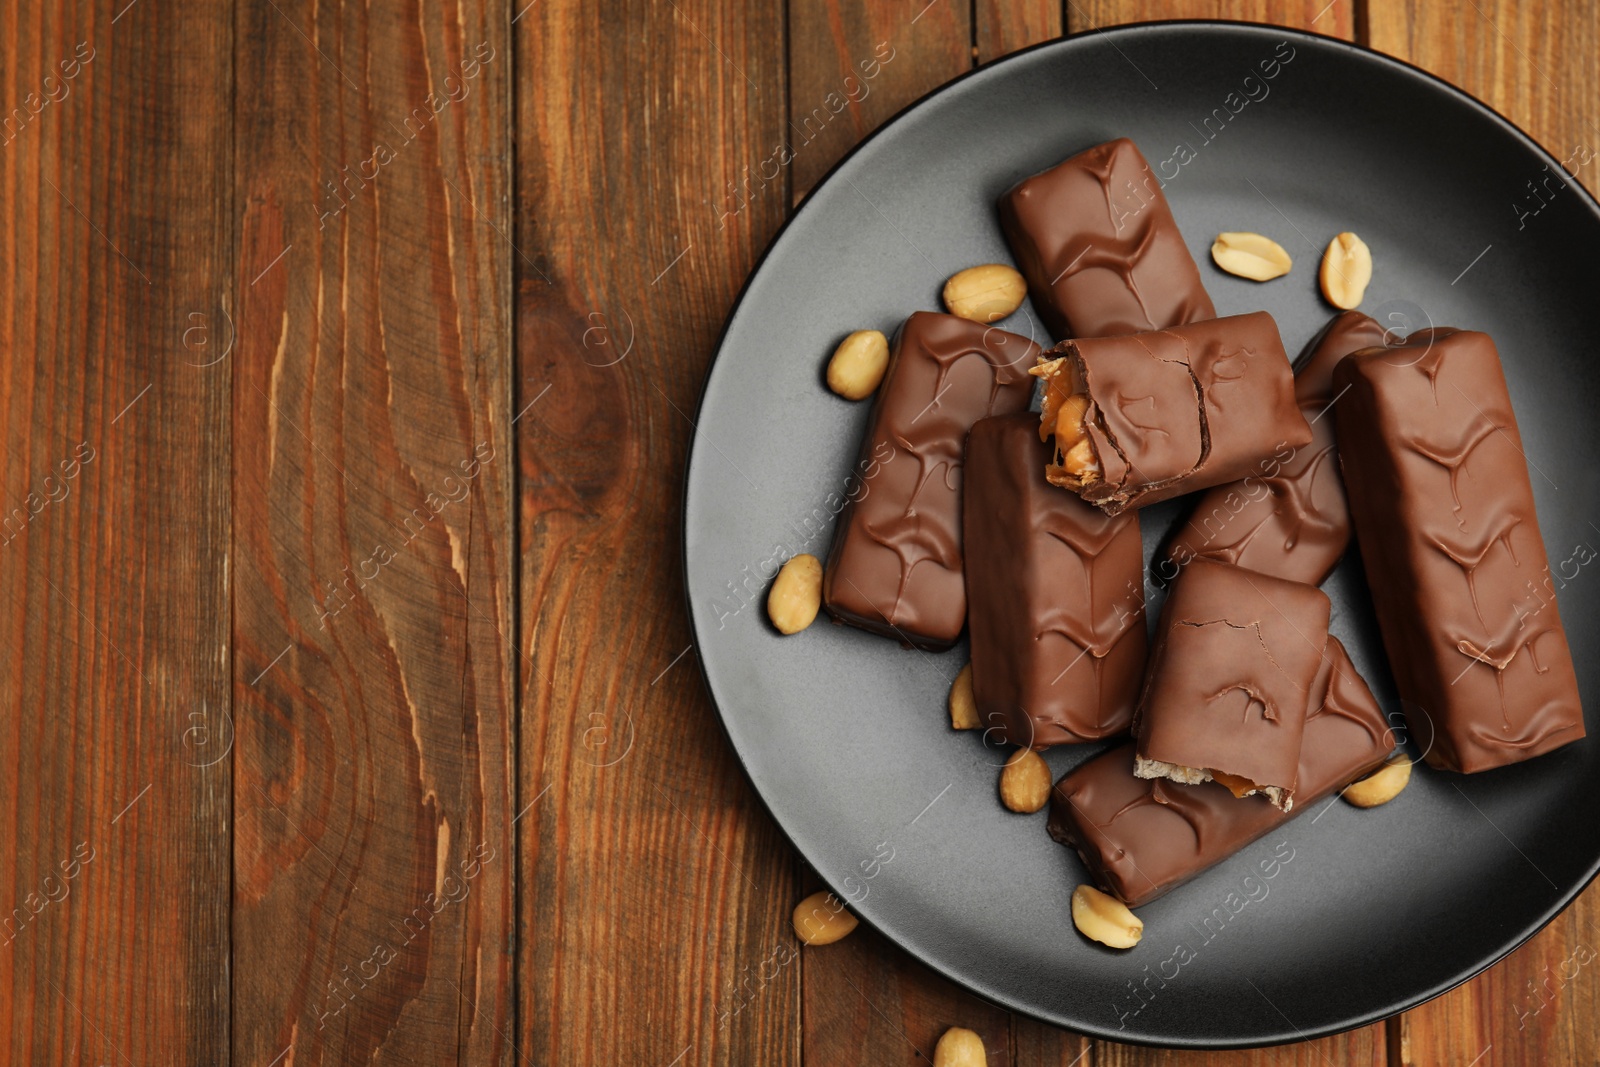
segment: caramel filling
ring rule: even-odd
[[[1261,785],[1245,777],[1207,768],[1197,768],[1138,757],[1135,768],[1136,776],[1142,778],[1165,778],[1182,784],[1193,785],[1212,780],[1225,787],[1237,798],[1244,798],[1259,793],[1263,794],[1270,803],[1286,812],[1291,810],[1293,801],[1284,788],[1276,785]]]
[[[1099,481],[1102,473],[1097,453],[1084,425],[1091,405],[1088,395],[1076,386],[1075,376],[1064,357],[1042,362],[1031,372],[1047,381],[1041,415],[1040,436],[1042,441],[1055,437],[1055,463],[1047,468],[1048,481],[1078,491]]]
[[[1209,772],[1212,779],[1229,789],[1236,798],[1242,798],[1250,795],[1258,790],[1257,784],[1244,777],[1221,772],[1213,769]]]

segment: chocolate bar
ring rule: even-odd
[[[1126,731],[1142,679],[1147,642],[1144,614],[1143,558],[1137,512],[1111,517],[1045,482],[1042,469],[1050,448],[1039,440],[1037,417],[1025,412],[980,420],[968,436],[964,478],[964,538],[973,690],[980,721],[1005,743],[1035,748],[1104,738]]]
[[[1336,407],[1339,449],[1354,527],[1386,648],[1411,729],[1418,737],[1432,739],[1425,758],[1432,766],[1471,773],[1531,758],[1584,736],[1585,730],[1575,674],[1537,521],[1528,465],[1495,345],[1484,333],[1437,328],[1412,334],[1399,348],[1359,352],[1337,365],[1334,387],[1349,390]]]
[[[1076,850],[1096,885],[1135,907],[1150,902],[1292,818],[1259,797],[1240,800],[1216,781],[1184,786],[1162,779],[1144,779],[1134,776],[1135,747],[1130,742],[1078,766],[1058,781],[1051,795],[1048,831],[1053,839]],[[1337,638],[1328,638],[1326,699],[1306,719],[1298,769],[1303,810],[1378,767],[1390,753],[1395,740],[1379,707]]]
[[[1040,349],[1026,338],[983,324],[945,314],[919,312],[909,316],[897,334],[885,378],[878,391],[861,456],[875,461],[876,474],[840,515],[824,576],[824,603],[832,618],[929,650],[942,650],[957,641],[966,617],[960,510],[961,469],[967,432],[979,418],[1026,410],[1033,394],[1029,371]]]
[[[1046,381],[1040,433],[1054,435],[1056,456],[1045,472],[1050,483],[1068,488],[1111,514],[1264,472],[1271,463],[1283,463],[1311,441],[1312,431],[1295,401],[1293,375],[1273,318],[1263,311],[1142,334],[1069,340],[1048,351],[1030,372]]]
[[[1236,564],[1262,573],[1315,585],[1324,581],[1347,549],[1350,536],[1349,515],[1335,450],[1334,420],[1327,408],[1334,398],[1332,380],[1335,365],[1351,352],[1385,344],[1386,331],[1378,322],[1357,311],[1346,311],[1332,319],[1310,346],[1295,376],[1295,398],[1312,431],[1312,442],[1280,462],[1273,457],[1257,472],[1239,481],[1213,487],[1202,495],[1184,525],[1175,534],[1156,572],[1169,581],[1192,559],[1203,558]]]
[[[1131,140],[1119,139],[1086,150],[1051,169],[1020,182],[998,201],[1002,228],[1046,328],[1058,339],[1109,336],[1157,330],[1215,317],[1215,311],[1158,182],[1142,154]]]
[[[1316,688],[1323,665],[1331,606],[1327,596],[1313,587],[1206,560],[1195,560],[1182,572],[1162,610],[1146,681],[1135,716],[1138,776],[1195,784],[1216,778],[1240,798],[1259,791],[1285,812],[1293,806],[1305,720],[1325,695]]]

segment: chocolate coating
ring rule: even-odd
[[[1037,371],[1057,394],[1066,370],[1090,398],[1084,426],[1100,462],[1101,477],[1079,489],[1081,497],[1112,514],[1259,473],[1265,464],[1284,461],[1311,441],[1312,431],[1295,401],[1293,375],[1273,318],[1263,311],[1142,334],[1065,341],[1048,352]],[[1053,483],[1063,485],[1058,467],[1046,471]],[[1045,426],[1053,411],[1047,396]]]
[[[1163,779],[1140,779],[1133,775],[1134,746],[1127,743],[1079,766],[1058,781],[1052,792],[1047,828],[1052,838],[1077,850],[1096,885],[1135,907],[1155,899],[1293,818],[1257,796],[1238,799],[1216,782],[1182,786]],[[1321,706],[1307,716],[1298,772],[1302,797],[1297,813],[1379,766],[1389,754],[1395,740],[1378,705],[1337,638],[1328,639],[1330,678]]]
[[[1323,700],[1315,685],[1323,667],[1331,605],[1326,595],[1316,588],[1208,560],[1196,560],[1183,570],[1162,610],[1145,685],[1135,717],[1138,758],[1237,775],[1261,786],[1277,786],[1294,795],[1306,714]]]
[[[966,617],[961,530],[961,472],[966,436],[974,421],[989,415],[1025,411],[1032,398],[1032,380],[1027,374],[1039,347],[1021,336],[951,315],[918,311],[899,329],[860,454],[877,465],[877,472],[840,515],[824,574],[823,601],[831,617],[927,649],[946,649],[958,639]]]
[[[1530,758],[1585,736],[1575,674],[1537,521],[1528,467],[1496,348],[1487,334],[1438,328],[1411,335],[1403,346],[1359,352],[1337,365],[1334,387],[1350,389],[1336,407],[1340,455],[1354,525],[1385,644],[1411,728],[1420,739],[1432,738],[1426,761],[1437,767],[1472,773]]]
[[[1155,330],[1216,317],[1215,311],[1155,175],[1133,141],[1120,138],[1085,151],[1013,187],[999,200],[1000,223],[1046,328],[1058,339],[1117,335]]]
[[[968,437],[964,473],[964,535],[973,690],[981,722],[1006,743],[1037,748],[1104,738],[1127,730],[1142,679],[1147,649],[1141,539],[1136,512],[1113,518],[1046,483],[1042,470],[1050,449],[1039,440],[1036,416],[1026,412],[979,420]]]
[[[1346,311],[1333,318],[1311,344],[1295,376],[1295,399],[1312,430],[1312,441],[1281,463],[1275,461],[1246,479],[1211,488],[1200,497],[1184,525],[1177,530],[1156,572],[1170,581],[1187,562],[1198,557],[1236,564],[1262,573],[1315,585],[1325,580],[1344,553],[1351,538],[1348,507],[1337,464],[1334,419],[1326,409],[1333,398],[1332,376],[1336,364],[1352,351],[1384,345],[1387,332],[1378,322],[1357,311]]]

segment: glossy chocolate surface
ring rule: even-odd
[[[1104,738],[1127,730],[1142,681],[1147,649],[1141,538],[1136,512],[1112,518],[1046,482],[1042,471],[1051,449],[1039,441],[1037,417],[1027,412],[980,420],[969,434],[964,472],[964,537],[973,686],[980,721],[1005,743],[1037,748]]]
[[[840,514],[824,575],[824,604],[832,617],[922,648],[943,649],[957,641],[967,616],[962,556],[960,493],[966,436],[973,423],[986,416],[1026,410],[1034,388],[1027,372],[1040,350],[1031,341],[999,329],[946,314],[918,312],[908,318],[897,334],[885,378],[879,389],[861,455],[877,465],[863,492]]]
[[[1163,607],[1144,689],[1136,714],[1137,753],[1139,758],[1236,775],[1262,786],[1278,786],[1295,794],[1303,731],[1308,712],[1322,701],[1316,685],[1323,664],[1331,602],[1319,589],[1207,560],[1196,560],[1183,570]]]
[[[1150,902],[1292,818],[1259,796],[1238,798],[1216,782],[1185,786],[1162,779],[1140,779],[1133,775],[1134,745],[1126,744],[1081,765],[1060,779],[1052,792],[1048,828],[1051,838],[1076,849],[1097,885],[1135,907]],[[1296,814],[1378,766],[1393,749],[1394,737],[1378,705],[1337,638],[1328,639],[1331,675],[1322,704],[1307,717],[1298,773],[1302,796]]]
[[[1063,357],[1091,401],[1084,425],[1101,465],[1101,478],[1081,488],[1080,496],[1112,514],[1262,472],[1311,442],[1312,431],[1295,401],[1293,374],[1273,318],[1263,311],[1142,334],[1071,340],[1052,348],[1045,358]]]
[[[1134,143],[1124,138],[1096,146],[1016,185],[999,200],[1002,228],[1047,329],[1057,339],[1106,336],[1150,331],[1215,317],[1215,311],[1154,173]]]
[[[1338,364],[1334,387],[1350,389],[1335,408],[1342,466],[1355,529],[1386,648],[1413,734],[1431,741],[1425,758],[1434,766],[1472,773],[1530,758],[1585,736],[1574,669],[1538,524],[1529,471],[1496,348],[1484,333],[1439,329],[1413,333],[1401,347],[1363,351]]]
[[[1312,431],[1312,441],[1281,462],[1273,461],[1257,474],[1206,490],[1173,538],[1155,572],[1164,580],[1171,580],[1194,557],[1239,565],[1259,572],[1314,585],[1324,581],[1345,552],[1351,535],[1347,502],[1337,462],[1334,419],[1328,406],[1333,397],[1332,376],[1336,364],[1353,351],[1385,344],[1385,327],[1359,311],[1346,311],[1332,319],[1310,346],[1295,375],[1295,398]]]

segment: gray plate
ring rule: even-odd
[[[823,387],[824,361],[846,331],[873,326],[889,334],[911,310],[936,308],[943,279],[969,264],[1010,260],[993,211],[996,197],[1017,180],[1113,136],[1131,136],[1168,179],[1166,193],[1222,316],[1266,308],[1295,351],[1330,317],[1316,292],[1316,262],[1333,233],[1354,228],[1371,246],[1376,267],[1363,309],[1401,331],[1432,323],[1487,330],[1498,342],[1521,426],[1552,568],[1600,541],[1600,467],[1591,451],[1600,384],[1595,342],[1600,209],[1529,137],[1469,96],[1415,69],[1341,42],[1272,27],[1194,22],[1123,27],[1055,41],[976,71],[915,104],[862,145],[818,187],[771,246],[730,317],[704,392],[686,483],[684,532],[689,605],[706,682],[750,778],[797,849],[862,917],[917,958],[998,1004],[1089,1034],[1136,1043],[1206,1047],[1276,1044],[1353,1028],[1425,1001],[1483,970],[1547,923],[1594,875],[1600,856],[1600,744],[1584,741],[1526,764],[1466,778],[1421,768],[1400,800],[1369,812],[1327,801],[1142,912],[1144,942],[1122,954],[1085,942],[1070,924],[1069,893],[1086,876],[1074,854],[1047,839],[1043,816],[1012,816],[996,800],[1001,752],[947,728],[945,694],[967,653],[927,654],[824,621],[783,639],[764,618],[765,578],[791,553],[824,553],[869,414]],[[1335,628],[1388,710],[1398,708],[1357,559],[1347,559],[1329,583]],[[1242,228],[1274,235],[1298,261],[1289,277],[1263,286],[1217,272],[1206,251],[1214,233]],[[1559,596],[1585,695],[1595,695],[1600,566],[1567,562]],[[1293,858],[1242,908],[1242,878],[1276,850]],[[1177,502],[1143,513],[1148,552],[1183,508]],[[1100,748],[1066,746],[1046,753],[1057,776]],[[1028,306],[1003,325],[1048,344]],[[1276,52],[1281,64],[1272,80],[1245,80]]]

